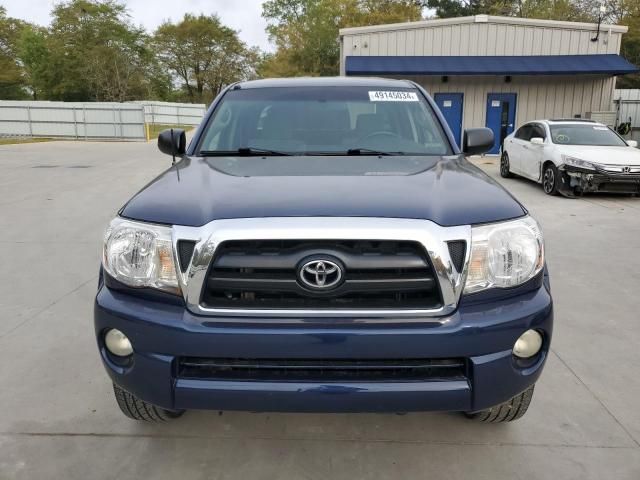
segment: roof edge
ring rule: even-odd
[[[436,19],[368,26],[343,28],[339,30],[339,36],[388,31],[391,30],[407,30],[452,25],[480,23],[504,24],[578,30],[596,30],[598,26],[594,23],[575,22],[500,16],[480,15],[459,17],[440,19]],[[609,31],[617,33],[626,33],[629,27],[621,25],[603,24],[600,27],[601,31]]]

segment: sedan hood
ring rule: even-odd
[[[558,151],[562,154],[574,157],[591,162],[607,165],[640,165],[640,149],[624,146],[570,146],[567,145],[558,147]]]
[[[505,189],[479,169],[461,157],[415,157],[413,164],[421,167],[416,171],[395,172],[388,170],[369,172],[359,172],[350,166],[362,164],[368,157],[330,157],[298,160],[298,164],[315,165],[312,176],[294,168],[284,169],[282,161],[294,166],[297,157],[205,158],[187,157],[159,176],[133,197],[120,212],[122,216],[137,220],[166,224],[200,226],[214,220],[240,218],[310,216],[409,218],[430,220],[444,226],[475,224],[499,221],[523,216],[527,211]],[[247,168],[242,175],[230,168],[220,168],[225,165],[235,165],[240,162],[253,162],[256,168]],[[329,164],[347,166],[348,174],[339,175],[317,167]],[[405,157],[401,164],[406,165],[413,157]],[[379,157],[392,166],[390,157]],[[273,168],[265,168],[268,162],[273,162]],[[271,174],[286,171],[288,174]]]

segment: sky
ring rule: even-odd
[[[224,24],[238,31],[241,39],[250,46],[257,46],[266,51],[273,51],[274,47],[270,45],[265,31],[266,23],[261,16],[263,0],[124,0],[134,24],[141,25],[151,32],[165,20],[178,21],[184,13],[205,14],[217,13]],[[50,24],[50,13],[54,4],[59,3],[59,0],[0,0],[0,4],[6,8],[8,16],[17,18],[45,26]]]

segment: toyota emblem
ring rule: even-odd
[[[310,289],[321,290],[327,290],[339,285],[343,278],[343,268],[337,263],[328,259],[319,259],[318,258],[305,262],[299,267],[298,274],[299,280],[303,286]]]

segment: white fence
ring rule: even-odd
[[[85,139],[146,140],[143,109],[140,105],[119,103],[86,103],[35,101],[0,101],[0,136],[22,136]]]
[[[148,130],[145,124],[161,124],[198,125],[203,118],[206,108],[204,104],[190,104],[155,102],[112,103],[106,102],[85,103],[37,101],[0,101],[0,136],[17,136],[63,138],[83,140],[102,140],[106,139],[121,140],[147,140]]]
[[[626,137],[640,141],[640,89],[616,89],[614,92],[614,103],[617,113],[617,124],[627,122],[631,119],[632,132]]]
[[[145,118],[145,122],[151,124],[180,125],[199,125],[206,111],[206,104],[198,104],[176,103],[150,101],[133,102],[144,106]]]

